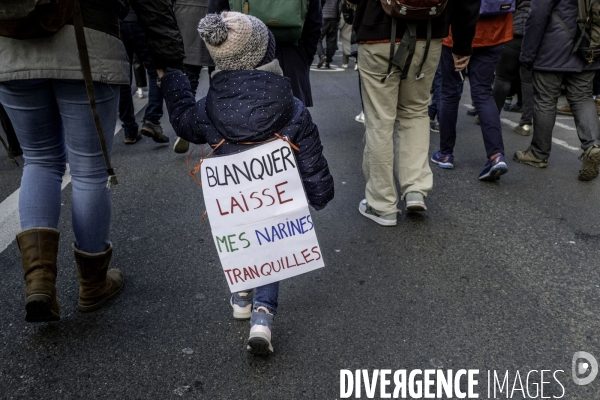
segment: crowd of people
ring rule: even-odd
[[[228,154],[246,150],[249,143],[261,143],[279,134],[292,143],[309,204],[318,211],[334,198],[334,184],[315,123],[307,109],[313,105],[309,73],[317,54],[316,68],[331,68],[339,36],[342,40],[342,68],[354,57],[358,71],[362,110],[356,120],[365,124],[363,168],[366,183],[364,199],[357,205],[361,215],[383,226],[396,226],[399,205],[403,200],[407,211],[426,212],[425,200],[434,183],[429,161],[445,169],[453,169],[457,116],[465,79],[468,78],[476,121],[480,126],[487,153],[479,180],[495,181],[508,172],[499,113],[518,107],[523,114],[515,132],[532,138],[530,147],[513,155],[516,162],[540,168],[547,166],[561,86],[566,90],[568,110],[574,117],[582,151],[579,179],[586,182],[598,176],[600,164],[600,122],[594,96],[594,78],[599,67],[600,39],[588,34],[577,0],[517,0],[500,2],[487,0],[444,0],[421,10],[415,0],[400,0],[397,7],[372,0],[290,0],[287,16],[301,20],[292,30],[270,25],[274,18],[254,14],[250,3],[225,0],[77,0],[61,10],[63,18],[57,24],[57,10],[41,6],[0,21],[0,118],[8,139],[9,154],[25,157],[19,202],[21,230],[17,235],[25,279],[25,319],[34,323],[61,319],[56,290],[61,184],[68,160],[73,183],[72,222],[74,236],[73,251],[79,278],[79,311],[96,311],[123,288],[124,277],[119,269],[109,269],[113,246],[110,238],[111,188],[117,181],[110,163],[113,134],[119,116],[122,123],[125,144],[136,144],[144,134],[158,143],[170,142],[161,125],[164,103],[177,138],[172,149],[177,153],[187,153],[190,143],[211,145],[215,154]],[[248,350],[259,355],[273,352],[271,334],[278,304],[279,283],[274,283],[232,294],[230,301],[235,319],[250,319]],[[148,75],[148,102],[140,129],[136,121],[131,90],[134,53]],[[199,75],[206,68],[211,83],[207,94],[196,102]],[[519,105],[506,104],[507,96],[515,84],[522,99]],[[430,155],[430,131],[439,132],[439,150]]]

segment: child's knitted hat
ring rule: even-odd
[[[223,70],[250,70],[271,62],[275,56],[275,41],[273,35],[263,22],[252,16],[236,12],[223,12],[219,14],[208,14],[199,23],[198,30],[201,37],[204,41],[218,69]]]

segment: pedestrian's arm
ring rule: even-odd
[[[191,90],[191,86],[186,76],[179,70],[171,70],[165,73],[163,70],[157,70],[159,77],[164,99],[166,103],[170,122],[177,136],[181,137],[190,142],[197,144],[202,144],[206,143],[206,133],[211,125],[210,121],[205,111],[205,103],[206,97],[196,102]]]
[[[529,14],[526,23],[525,30],[521,48],[520,61],[527,66],[531,66],[536,57],[545,32],[548,24],[550,20],[554,6],[554,0],[537,0],[531,2]],[[560,45],[565,45],[561,43]]]
[[[169,67],[179,69],[183,69],[183,62],[185,55],[182,36],[178,27],[170,0],[129,0],[147,37],[148,46],[151,56],[156,67],[162,69]]]
[[[453,54],[460,56],[469,56],[473,54],[472,42],[475,35],[477,23],[479,19],[479,12],[481,4],[481,0],[455,0],[450,3],[452,7],[451,12],[451,24],[453,43]]]

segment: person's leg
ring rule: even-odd
[[[532,71],[526,69],[524,66],[520,66],[521,86],[523,102],[523,108],[520,123],[521,126],[527,125],[531,126],[533,122],[534,96],[534,92],[532,79]]]
[[[438,112],[438,117],[440,124],[440,153],[446,155],[452,155],[456,140],[456,127],[459,107],[463,84],[460,74],[455,71],[454,62],[451,48],[443,45],[440,63],[442,70],[442,98],[440,103],[441,108]]]
[[[63,123],[72,181],[72,219],[76,248],[86,253],[100,253],[106,251],[110,246],[109,234],[111,213],[110,189],[106,187],[108,176],[99,140],[89,106],[89,102],[83,81],[69,80],[53,80],[53,86]],[[116,111],[119,100],[119,85],[94,83],[96,103],[108,150],[110,154],[114,137],[113,133],[116,123]]]
[[[323,46],[323,41],[326,36],[327,32],[327,27],[324,20],[324,22],[321,28],[321,32],[318,43],[317,44],[317,49],[316,53],[320,61],[321,60],[322,60],[325,55],[325,52]]]
[[[494,78],[494,73],[502,52],[502,44],[490,47],[476,48],[470,61],[469,69],[470,73],[469,78],[472,99],[478,114],[488,159],[499,153],[504,155],[504,149],[501,124],[497,106],[494,100],[492,89],[492,85]]]
[[[593,83],[595,71],[587,71],[578,73],[569,73],[565,74],[566,88],[566,97],[572,111],[579,138],[581,142],[581,148],[585,150],[595,144],[600,144],[598,137],[600,130],[600,123],[598,118],[597,111],[593,97]]]
[[[438,66],[432,84],[431,103],[428,107],[428,115],[431,120],[435,120],[438,115],[442,96],[441,88],[442,86],[442,69],[441,65],[438,59]]]
[[[340,36],[342,44],[343,64],[348,64],[351,53],[351,43],[352,29],[352,25],[346,23],[343,18],[340,18],[339,28],[340,32]]]
[[[433,186],[433,175],[429,165],[428,157],[430,138],[430,127],[427,107],[430,100],[430,90],[438,66],[442,48],[441,40],[432,40],[427,58],[422,70],[424,77],[418,80],[414,78],[424,56],[424,44],[419,43],[416,47],[412,62],[409,69],[408,78],[401,81],[398,102],[398,110],[397,114],[398,128],[395,133],[396,146],[398,146],[398,153],[396,157],[398,178],[401,186],[403,200],[409,192],[417,192],[425,197]]]
[[[158,76],[148,49],[146,36],[139,23],[129,23],[135,40],[134,43],[134,49],[140,60],[145,66],[148,76],[149,95],[148,100],[148,104],[145,111],[144,120],[152,123],[153,124],[160,125],[160,121],[163,115],[163,99],[162,92],[157,83]]]
[[[262,286],[257,287],[254,292],[253,309],[255,310],[260,307],[264,307],[268,310],[270,314],[275,315],[277,314],[278,300],[279,286],[279,282],[276,282]]]
[[[382,84],[381,79],[387,75],[390,44],[359,44],[358,49],[360,62],[359,67],[361,82],[361,89],[365,118],[365,145],[363,159],[363,170],[366,181],[365,195],[368,204],[380,215],[396,215],[398,198],[394,176],[394,155],[393,134],[397,111],[397,102],[401,75],[398,71],[390,76]]]
[[[129,140],[135,142],[138,134],[139,127],[135,119],[134,107],[131,92],[131,85],[121,85],[120,91],[119,112],[119,117],[122,122],[122,125],[126,142]],[[131,65],[133,60],[134,46],[135,38],[130,23],[122,23],[121,33],[122,39]]]
[[[61,185],[66,166],[66,153],[61,119],[50,80],[19,80],[0,83],[0,100],[12,122],[23,151],[24,165],[19,196],[19,209],[21,229],[38,228],[57,228],[61,209]]]
[[[539,159],[544,160],[548,158],[551,152],[552,138],[552,134],[555,123],[557,109],[557,103],[561,93],[561,85],[564,77],[561,73],[542,71],[533,71],[534,101],[534,130],[531,145],[532,154]]]
[[[328,26],[327,33],[327,49],[326,53],[327,59],[327,64],[330,64],[333,60],[334,55],[337,50],[338,32],[338,22],[332,19],[325,22]]]
[[[13,157],[16,156],[22,155],[23,153],[18,140],[12,124],[3,106],[0,103],[0,123],[7,137],[7,140],[10,152],[11,152]]]
[[[188,64],[184,64],[184,71],[190,83],[193,95],[196,96],[197,86],[198,88],[199,82],[199,78],[202,67],[200,66]]]
[[[505,102],[506,97],[510,90],[512,82],[515,80],[519,73],[520,65],[521,65],[519,59],[522,40],[522,37],[516,37],[506,43],[501,54],[500,60],[497,64],[495,72],[495,76],[493,86],[493,96],[499,113],[501,112]]]

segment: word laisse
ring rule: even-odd
[[[249,182],[256,180],[263,180],[265,175],[272,176],[277,173],[287,171],[288,166],[295,169],[296,167],[294,158],[289,147],[285,146],[264,155],[260,158],[254,158],[250,161],[245,161],[239,165],[234,163],[211,167],[206,165],[206,177],[209,187],[220,186],[226,186],[232,184],[237,185],[241,183],[243,178]]]

